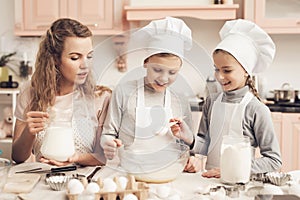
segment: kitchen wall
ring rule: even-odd
[[[300,45],[300,34],[272,34],[271,36],[275,42],[277,47],[277,53],[273,64],[267,71],[259,76],[265,92],[266,91],[280,88],[283,83],[288,82],[296,89],[300,89],[300,83],[299,79],[300,69],[299,59]],[[39,38],[17,37],[13,36],[14,18],[14,1],[10,0],[0,0],[0,52],[8,52],[17,50],[20,58],[22,58],[23,52],[26,52],[28,58],[33,65],[34,62],[35,54],[36,54],[39,42]],[[205,48],[209,55],[219,41],[218,32],[225,21],[200,20],[189,18],[183,18],[193,31],[193,37],[196,43]],[[117,71],[112,63],[112,69],[106,71],[107,76],[117,79],[123,76],[123,74]],[[93,39],[95,45],[104,41],[109,37],[97,36]],[[134,59],[129,56],[128,66],[137,66]],[[204,83],[199,83],[199,88],[197,92],[203,93],[204,89]],[[186,76],[192,76],[192,73],[186,72]],[[195,82],[193,87],[197,88],[197,82]],[[268,93],[266,94],[269,96],[272,94]],[[113,80],[111,84],[115,83]]]

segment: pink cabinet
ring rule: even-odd
[[[288,113],[272,112],[272,118],[276,134],[280,145],[282,157],[283,165],[281,171],[286,172],[300,169],[300,113]]]
[[[109,35],[122,33],[123,29],[122,14],[123,1],[115,0],[41,0],[15,0],[15,34],[28,36],[41,35],[45,33],[46,29],[50,26],[52,22],[59,18],[67,17],[79,20],[81,22],[89,27],[95,35]]]
[[[244,18],[254,21],[256,23],[268,32],[271,33],[300,33],[300,6],[299,1],[295,0],[245,0],[244,7]]]
[[[282,116],[282,145],[283,171],[287,171],[298,170],[300,169],[300,114],[298,113],[284,113]]]

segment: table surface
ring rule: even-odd
[[[219,179],[213,179],[215,178],[208,179],[201,176],[201,173],[182,173],[177,179],[172,182],[161,184],[149,184],[150,188],[150,191],[155,191],[156,188],[163,185],[167,186],[171,188],[171,194],[176,194],[180,196],[180,199],[187,200],[205,199],[209,199],[207,194],[204,196],[196,192],[201,186],[206,186],[215,187],[221,184]],[[39,199],[48,200],[67,200],[66,190],[60,191],[52,191],[45,181],[45,175],[42,175],[40,180],[31,192],[26,194],[19,194],[18,199],[31,200],[41,200]],[[125,174],[116,169],[115,165],[107,166],[103,167],[100,171],[99,170],[96,174],[93,179],[96,180],[100,177],[103,179],[109,177],[113,177]],[[13,166],[10,170],[9,175],[13,174],[17,171],[32,169],[37,167],[41,167],[44,169],[49,169],[53,166],[35,162],[37,163],[25,163]],[[66,173],[70,175],[75,173],[87,175],[91,173],[95,167],[85,167],[83,168],[78,168],[76,171],[68,172]],[[245,194],[245,192],[241,192],[238,198],[233,198],[236,200],[242,199],[243,200],[251,200],[255,197],[250,197]],[[300,170],[293,174],[295,174],[300,177]],[[155,199],[156,195],[149,195]],[[286,188],[281,189],[285,192],[287,192]],[[232,198],[226,197],[226,199],[234,199]],[[250,185],[249,183],[247,187]]]

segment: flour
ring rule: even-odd
[[[249,181],[251,170],[251,151],[250,144],[248,143],[238,143],[234,145],[224,144],[223,143],[221,150],[221,159],[220,163],[221,173],[221,180],[225,183],[231,184],[240,183],[246,183]]]

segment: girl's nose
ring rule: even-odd
[[[216,76],[219,77],[217,78],[221,80],[225,78],[224,77],[222,73],[217,73]]]
[[[168,73],[163,73],[161,77],[161,80],[163,83],[167,83],[169,78],[169,77]]]

